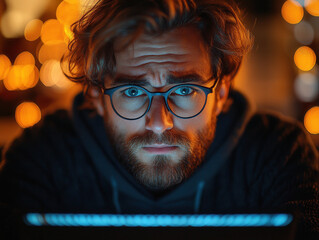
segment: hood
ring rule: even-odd
[[[218,116],[215,137],[213,142],[207,152],[205,160],[202,165],[198,167],[190,177],[170,191],[160,196],[154,195],[137,182],[133,176],[118,162],[108,139],[104,125],[103,118],[91,110],[80,108],[84,101],[84,97],[82,93],[76,96],[72,109],[74,125],[77,133],[90,157],[91,164],[98,173],[105,190],[104,196],[113,203],[114,212],[120,213],[200,213],[202,198],[207,185],[211,183],[221,167],[226,163],[244,131],[246,125],[252,114],[252,108],[244,96],[240,93],[236,91],[232,91],[228,100],[229,104],[229,108]]]

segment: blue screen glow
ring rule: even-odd
[[[129,215],[107,214],[61,214],[49,213],[45,214],[35,213],[29,213],[25,215],[24,220],[26,224],[34,226],[77,227],[281,227],[286,226],[292,222],[293,216],[289,214],[223,214],[225,215],[218,214],[196,215]]]

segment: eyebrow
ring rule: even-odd
[[[172,74],[167,77],[167,84],[177,84],[190,83],[203,84],[207,82],[208,81],[204,79],[199,75],[195,73],[191,73],[193,74],[188,74],[179,76],[173,75]],[[123,76],[116,77],[112,83],[111,84],[112,87],[122,85],[133,85],[146,86],[150,86],[150,82],[147,80],[142,77],[144,76],[129,76],[121,75]]]

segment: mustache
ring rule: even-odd
[[[137,147],[142,145],[155,144],[179,145],[182,145],[188,148],[190,147],[190,140],[184,133],[177,130],[168,130],[161,134],[156,134],[152,131],[148,131],[144,133],[139,135],[135,135],[129,138],[127,142],[132,146],[130,147]]]

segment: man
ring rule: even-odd
[[[251,47],[251,38],[238,17],[238,11],[233,2],[218,0],[182,0],[178,1],[160,0],[101,0],[73,26],[74,38],[70,45],[69,66],[69,78],[83,84],[86,90],[75,98],[72,113],[60,111],[46,117],[42,123],[24,131],[21,137],[15,140],[5,153],[1,169],[1,201],[8,206],[25,211],[56,212],[143,213],[223,213],[297,210],[302,212],[303,231],[313,236],[319,231],[318,219],[318,155],[309,138],[298,124],[290,120],[284,120],[274,115],[254,113],[248,102],[240,93],[230,90],[230,85],[239,68],[243,57]]]

